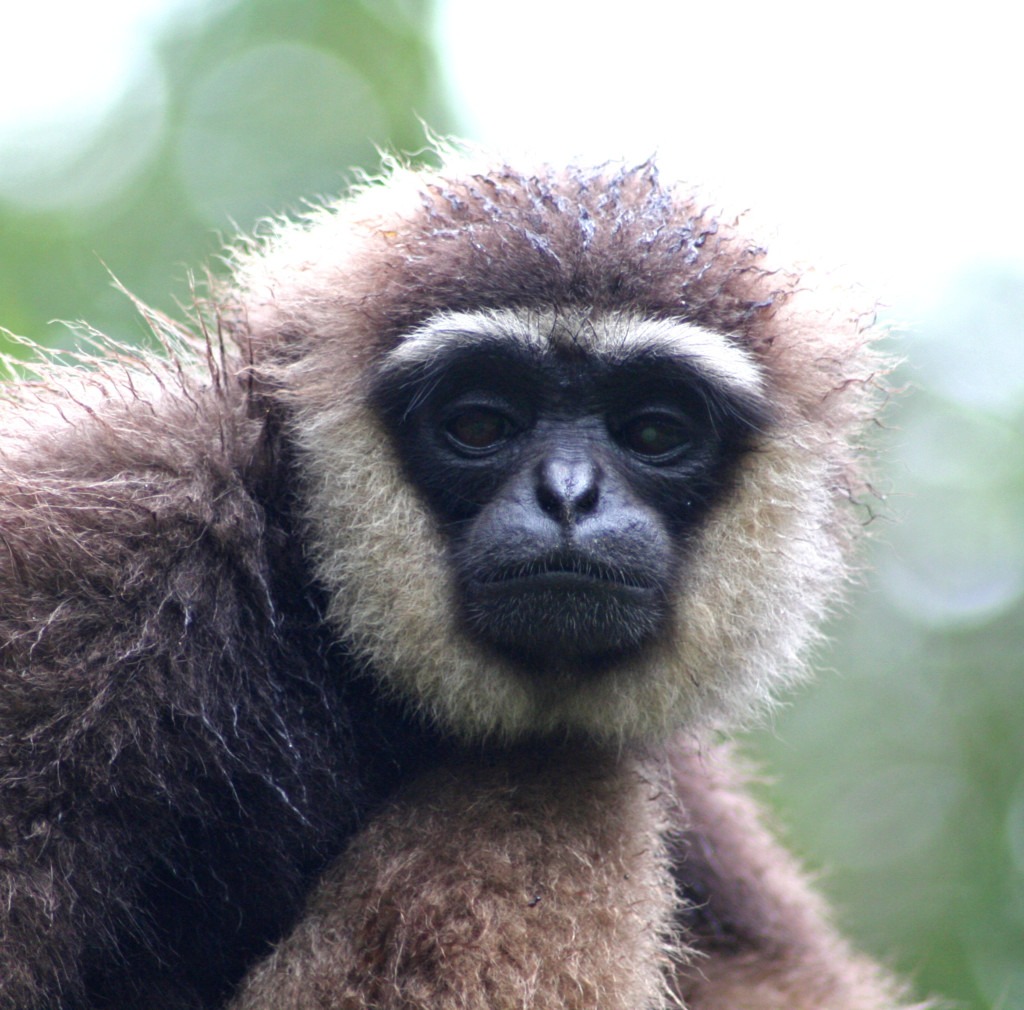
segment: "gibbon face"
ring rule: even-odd
[[[779,688],[803,673],[807,647],[846,573],[845,551],[853,528],[848,504],[861,490],[853,434],[871,414],[879,360],[867,346],[866,321],[820,313],[808,279],[770,265],[763,250],[712,216],[692,193],[662,184],[652,166],[516,170],[451,160],[437,173],[395,170],[387,182],[272,231],[235,263],[235,331],[252,353],[254,382],[285,408],[284,435],[296,449],[307,556],[329,597],[327,616],[337,634],[386,692],[463,740],[575,735],[615,742],[659,739],[674,731],[732,725],[762,711]]]
[[[687,547],[708,511],[726,491],[734,465],[768,415],[757,370],[744,354],[692,327],[619,316],[584,317],[507,311],[442,316],[415,332],[387,357],[376,381],[374,400],[394,439],[406,475],[427,504],[446,545],[462,627],[469,638],[513,665],[522,678],[550,681],[569,693],[578,678],[596,677],[627,660],[635,660],[669,631]]]

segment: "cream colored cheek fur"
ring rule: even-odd
[[[317,574],[330,593],[329,620],[369,662],[387,689],[424,711],[441,726],[461,736],[512,739],[528,734],[576,731],[614,741],[658,739],[675,729],[725,724],[749,717],[769,703],[775,688],[799,675],[807,641],[827,604],[843,562],[828,529],[833,510],[821,452],[809,430],[803,438],[772,436],[745,460],[735,492],[705,525],[697,552],[682,570],[672,631],[661,644],[604,676],[548,691],[475,645],[459,628],[457,603],[443,543],[424,505],[405,480],[380,422],[359,397],[340,397],[333,412],[299,419],[297,426],[309,476],[305,499]]]

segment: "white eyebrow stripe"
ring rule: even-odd
[[[595,352],[609,360],[615,361],[648,351],[660,351],[685,361],[698,372],[710,380],[742,394],[760,397],[764,395],[764,382],[760,368],[751,354],[723,335],[688,322],[615,314],[598,319],[594,325],[595,339],[592,345]]]
[[[721,334],[687,322],[668,319],[655,319],[624,312],[603,313],[524,309],[442,313],[409,334],[384,358],[385,369],[429,364],[437,355],[463,345],[474,346],[485,340],[510,342],[545,354],[561,346],[576,346],[611,362],[624,361],[649,351],[667,353],[681,360],[711,382],[746,397],[764,398],[764,378],[753,356]]]

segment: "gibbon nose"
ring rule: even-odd
[[[544,513],[564,524],[570,524],[591,513],[596,509],[599,499],[600,469],[591,459],[572,459],[556,457],[543,461],[537,469],[536,494],[538,505]]]

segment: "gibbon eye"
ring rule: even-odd
[[[459,448],[479,451],[495,448],[510,437],[515,429],[510,419],[498,411],[484,407],[469,407],[458,412],[445,422],[444,429],[449,439]]]
[[[621,445],[637,455],[653,461],[671,455],[687,445],[691,439],[691,430],[689,426],[673,416],[660,413],[648,413],[636,416],[628,421],[618,429],[616,436]]]

